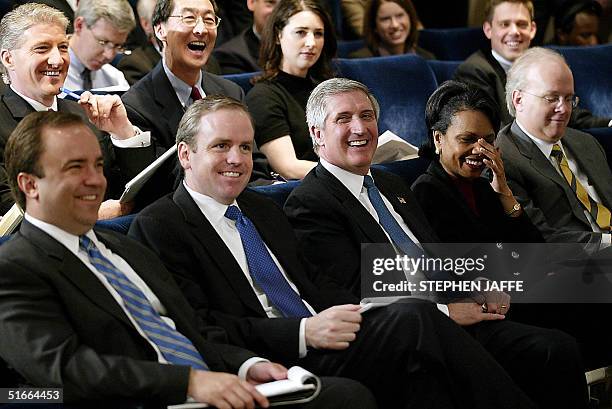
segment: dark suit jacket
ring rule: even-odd
[[[161,59],[161,55],[150,42],[133,50],[130,55],[126,55],[121,58],[117,64],[117,68],[122,71],[126,79],[130,85],[133,85],[151,71]],[[205,67],[206,72],[217,74],[221,74],[221,69],[216,59],[211,56],[208,61]]]
[[[390,243],[382,228],[345,186],[319,163],[291,193],[284,207],[298,239],[298,244],[304,256],[304,262],[313,264],[312,271],[318,272],[314,282],[321,287],[318,280],[325,276],[344,288],[350,289],[355,296],[360,297],[361,287],[360,267],[361,243]],[[381,192],[391,203],[395,211],[400,214],[409,228],[422,243],[433,243],[439,241],[433,232],[411,191],[398,176],[376,169],[371,169],[375,183]]]
[[[512,122],[513,118],[508,111],[505,97],[506,75],[505,71],[493,56],[490,49],[477,51],[458,67],[454,75],[454,79],[469,84],[473,85],[481,89],[493,98],[499,104],[502,126]],[[607,127],[611,118],[603,118],[594,116],[590,111],[580,108],[574,108],[570,122],[570,127],[581,129],[600,127]]]
[[[583,207],[565,179],[558,172],[527,135],[526,136],[514,122],[500,131],[496,143],[501,149],[508,182],[511,189],[524,208],[531,220],[539,229],[547,241],[562,242],[585,242],[600,243],[601,233],[594,233],[583,211]],[[577,162],[580,169],[585,173],[597,192],[604,205],[612,209],[612,173],[608,167],[603,147],[590,135],[568,127],[562,141],[564,148],[570,151]]]
[[[169,402],[185,401],[190,367],[159,364],[155,353],[148,342],[139,334],[112,296],[90,270],[66,248],[48,235],[26,221],[17,236],[0,247],[0,356],[35,386],[63,387],[65,401],[127,399],[160,403]],[[151,251],[132,240],[113,232],[101,230],[96,232],[97,237],[114,252],[126,260],[157,296],[180,332],[192,341],[212,370],[235,372],[244,361],[254,355],[248,351],[225,344],[215,344],[204,340],[203,333],[224,342],[225,334],[219,327],[206,327],[196,316],[170,275]]]
[[[132,173],[141,170],[175,144],[175,136],[180,120],[184,114],[184,110],[166,74],[160,61],[150,72],[122,96],[130,121],[144,131],[151,131],[151,147],[135,150]],[[174,189],[178,174],[178,160],[174,157],[159,168],[137,197],[137,208],[143,207]],[[240,101],[244,101],[244,92],[238,85],[213,74],[202,71],[202,86],[206,95],[221,94],[232,97]]]
[[[83,118],[98,138],[102,149],[105,161],[105,173],[108,183],[106,196],[110,198],[118,198],[129,176],[122,173],[123,169],[131,162],[130,151],[113,147],[108,134],[100,131],[91,124],[82,108],[75,102],[58,98],[58,110],[62,112],[70,112]],[[17,94],[7,85],[0,99],[0,167],[0,181],[4,168],[4,150],[9,137],[19,122],[27,115],[35,111],[31,105]],[[10,197],[4,197],[4,193],[8,192],[8,187],[5,182],[0,182],[0,214],[4,214],[15,201]]]
[[[225,328],[233,344],[246,347],[268,357],[284,362],[295,362],[298,358],[298,348],[299,318],[285,318],[269,319],[262,307],[235,258],[181,183],[175,193],[166,196],[141,211],[131,225],[129,234],[154,250],[173,274],[190,303],[205,320]],[[301,297],[318,311],[331,306],[326,300],[334,300],[334,303],[358,301],[345,292],[337,292],[332,296],[323,297],[319,291],[309,280],[298,259],[296,242],[291,228],[282,211],[270,200],[246,189],[237,199],[240,209],[253,222],[263,239],[300,292]]]
[[[221,67],[223,74],[250,73],[249,72],[261,71],[261,69],[258,63],[259,55],[260,41],[254,34],[252,27],[249,27],[231,40],[223,44],[212,53],[217,59]]]

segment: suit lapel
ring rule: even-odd
[[[531,139],[522,131],[515,121],[511,126],[511,130],[514,134],[517,147],[521,154],[530,160],[531,166],[539,172],[543,176],[549,179],[558,185],[563,190],[567,200],[571,205],[572,211],[575,217],[587,224],[589,223],[584,214],[582,205],[578,200],[576,195],[571,189],[567,181],[560,175],[549,161]]]
[[[133,327],[129,319],[109,292],[95,275],[70,251],[50,236],[27,221],[23,221],[20,232],[35,245],[44,251],[55,264],[48,266],[57,268],[57,270],[87,296],[87,298],[104,310],[129,326]]]
[[[21,121],[24,117],[30,113],[35,112],[35,109],[25,100],[20,96],[13,91],[8,85],[3,97],[5,105],[13,117],[17,122]]]
[[[232,288],[235,294],[240,297],[246,306],[255,312],[260,316],[266,317],[265,312],[262,307],[244,275],[244,273],[232,254],[216,231],[198,207],[181,183],[173,196],[173,200],[183,213],[184,219],[192,234],[207,253],[209,259],[216,265],[213,267],[217,270],[218,274],[222,276]],[[200,274],[210,274],[210,272],[206,271]],[[211,265],[211,272],[213,268]]]
[[[161,108],[162,117],[165,122],[167,127],[165,135],[169,135],[169,140],[163,141],[166,147],[172,146],[175,142],[173,139],[184,111],[183,107],[177,96],[175,91],[163,68],[162,60],[154,67],[152,74],[151,81],[152,90],[155,101]]]
[[[329,172],[319,163],[316,168],[315,175],[326,182],[323,185],[329,190],[331,194],[337,198],[346,211],[349,216],[354,220],[353,224],[359,228],[363,233],[368,241],[372,243],[385,243],[389,242],[388,238],[381,227],[364,207],[338,179]]]

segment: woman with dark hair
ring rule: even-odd
[[[260,64],[263,68],[263,75],[256,79],[256,84],[248,94],[246,101],[255,123],[255,139],[260,149],[266,156],[272,168],[286,179],[302,179],[316,164],[317,158],[313,150],[312,143],[305,119],[305,108],[309,95],[319,82],[332,77],[331,60],[336,54],[337,45],[333,26],[328,15],[316,0],[284,0],[278,4],[268,19],[261,39]]]
[[[429,138],[419,150],[419,155],[432,160],[428,170],[415,181],[412,188],[431,225],[443,242],[458,243],[491,243],[506,242],[523,243],[542,242],[543,238],[524,212],[508,187],[499,149],[493,146],[500,121],[496,103],[486,94],[480,90],[455,81],[446,81],[432,94],[426,105],[426,122],[430,132]]]
[[[370,0],[367,6],[363,22],[363,32],[366,43],[365,47],[350,54],[349,58],[361,58],[412,53],[416,54],[426,59],[435,59],[434,55],[430,52],[421,48],[417,45],[418,33],[420,22],[416,11],[411,0]]]

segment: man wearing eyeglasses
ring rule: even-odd
[[[547,241],[588,243],[598,245],[600,249],[611,246],[610,211],[612,207],[612,174],[602,147],[591,135],[567,127],[573,108],[577,107],[578,97],[574,95],[574,83],[572,73],[562,56],[554,51],[541,48],[532,48],[516,60],[509,72],[506,87],[506,100],[508,109],[515,118],[513,122],[500,131],[496,144],[501,148],[507,178],[511,189],[533,222],[541,231]]]
[[[74,23],[74,33],[70,40],[69,52],[71,61],[65,85],[70,90],[87,90],[118,86],[125,90],[130,87],[122,72],[110,64],[117,54],[124,51],[124,45],[129,33],[135,26],[135,18],[131,7],[127,0],[81,0],[77,8]]]
[[[235,98],[240,101],[244,101],[244,92],[237,84],[205,71],[204,67],[209,58],[214,47],[220,22],[215,4],[208,0],[159,0],[155,7],[152,21],[157,39],[163,49],[163,58],[153,70],[132,87],[122,97],[131,121],[141,129],[151,131],[151,138],[141,142],[153,146],[156,156],[160,155],[175,144],[175,134],[180,120],[186,108],[195,101],[208,95],[219,94]],[[177,179],[175,171],[179,167],[175,157],[158,170],[136,198],[137,207],[142,207],[173,190]],[[148,163],[143,160],[143,169]]]

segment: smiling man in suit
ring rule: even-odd
[[[338,78],[325,81],[317,86],[310,95],[306,110],[308,123],[315,151],[320,159],[318,164],[291,193],[285,205],[285,210],[294,229],[305,260],[311,264],[318,280],[330,280],[359,296],[361,289],[361,245],[368,243],[384,243],[395,246],[398,255],[411,255],[405,248],[406,243],[428,250],[427,243],[434,243],[438,240],[409,188],[400,177],[370,167],[377,145],[379,108],[375,98],[363,84],[347,79]],[[484,304],[469,297],[458,302],[450,302],[444,306],[449,317],[461,326],[486,348],[540,407],[586,407],[585,383],[580,355],[575,340],[561,332],[521,324],[504,319],[510,302],[494,302],[487,293]],[[561,383],[564,394],[558,395],[558,387]]]
[[[170,275],[153,253],[135,241],[113,232],[93,229],[106,186],[102,171],[103,157],[95,136],[76,114],[40,112],[31,114],[20,123],[9,140],[6,151],[7,167],[12,193],[26,213],[19,232],[0,248],[0,356],[33,386],[63,388],[65,403],[89,401],[89,405],[109,401],[143,402],[158,405],[184,402],[188,397],[221,408],[253,408],[256,403],[267,408],[268,402],[252,384],[286,378],[286,368],[257,357],[248,350],[226,344],[226,335],[219,327],[207,327],[194,313]],[[370,392],[354,381],[339,379],[324,379],[322,396],[304,407],[321,408],[353,408],[362,398],[367,408],[374,408]]]

